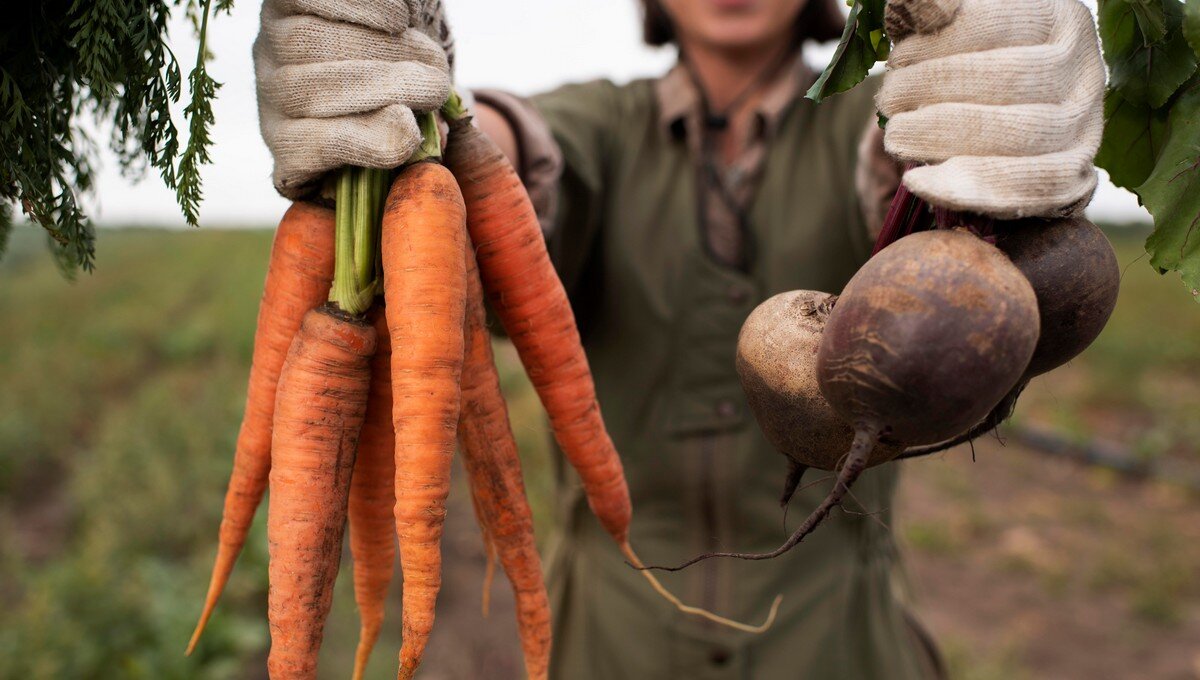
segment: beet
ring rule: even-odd
[[[967,232],[942,230],[915,233],[892,244],[864,266],[847,286],[827,324],[817,362],[822,392],[837,412],[859,430],[888,435],[907,444],[935,443],[960,433],[981,420],[1019,380],[1033,353],[1039,330],[1037,302],[1030,284],[999,250]]]
[[[1038,302],[1040,322],[1040,335],[1032,358],[1017,386],[979,423],[966,432],[937,445],[910,449],[899,458],[911,458],[943,451],[986,434],[1012,415],[1017,399],[1029,380],[1061,366],[1077,356],[1099,336],[1115,308],[1119,289],[1120,271],[1115,252],[1102,230],[1083,217],[1050,221],[1031,219],[1005,223],[996,226],[996,243],[1031,284]]]
[[[1102,230],[1083,217],[1055,221],[1027,220],[1005,224],[997,228],[997,247],[1006,254],[1032,285],[1038,302],[1042,333],[1024,377],[1032,378],[1065,364],[1086,349],[1100,334],[1114,310],[1119,290],[1120,271],[1115,252]]]
[[[708,553],[669,570],[677,570],[706,558],[720,556],[767,560],[787,552],[809,534],[840,504],[862,471],[873,461],[881,437],[895,444],[928,444],[956,435],[983,419],[1018,382],[1031,359],[1039,336],[1038,308],[1033,289],[1018,269],[995,247],[966,231],[940,230],[915,233],[900,239],[871,258],[851,279],[829,313],[815,358],[819,390],[835,413],[854,428],[854,437],[830,492],[783,545],[768,553]]]
[[[814,291],[798,290],[776,295],[760,304],[744,322],[738,339],[736,366],[747,400],[766,439],[790,460],[790,467],[781,503],[786,506],[807,468],[835,471],[853,439],[853,430],[832,408],[820,392],[816,374],[816,357],[824,327],[836,296]],[[902,447],[879,445],[870,454],[868,466],[888,461],[900,453]]]

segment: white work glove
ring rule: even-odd
[[[275,160],[273,178],[276,189],[287,198],[299,198],[315,191],[324,173],[345,165],[394,169],[408,159],[422,140],[413,112],[436,110],[447,100],[451,85],[450,55],[453,48],[438,0],[265,0],[254,54],[261,133]]]
[[[886,118],[885,148],[898,159],[925,164],[904,174],[905,186],[933,205],[1006,219],[1034,216],[1053,217],[1078,213],[1090,200],[1097,182],[1093,161],[1102,134],[1105,75],[1091,12],[1077,0],[888,0],[885,20],[894,45],[876,105]]]

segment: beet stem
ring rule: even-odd
[[[825,498],[783,545],[773,551],[765,553],[748,553],[718,552],[703,554],[674,567],[656,566],[640,567],[644,569],[670,571],[678,571],[701,561],[715,557],[728,557],[747,560],[762,560],[775,558],[787,552],[800,542],[819,526],[835,507],[840,505],[855,482],[867,465],[869,455],[878,442],[880,428],[877,426],[861,427],[857,430],[845,462],[838,475],[833,488]]]

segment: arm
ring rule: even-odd
[[[521,168],[521,162],[517,140],[513,127],[506,117],[490,104],[480,102],[476,104],[473,111],[476,123],[480,130],[498,146],[514,167]]]
[[[499,90],[481,89],[471,93],[475,103],[471,108],[478,128],[495,143],[514,166],[531,199],[543,231],[548,238],[556,235],[555,216],[562,176],[564,171],[563,155],[550,123],[528,99]]]
[[[473,92],[479,128],[495,141],[514,164],[536,210],[554,265],[575,306],[576,319],[585,326],[593,294],[585,282],[593,269],[594,251],[600,229],[606,171],[610,161],[613,129],[620,117],[621,91],[606,80],[567,86],[528,99],[500,91],[483,89]]]

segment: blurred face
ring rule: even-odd
[[[671,19],[682,46],[686,49],[688,44],[699,44],[709,49],[742,51],[769,48],[790,39],[796,18],[809,0],[659,0]]]

